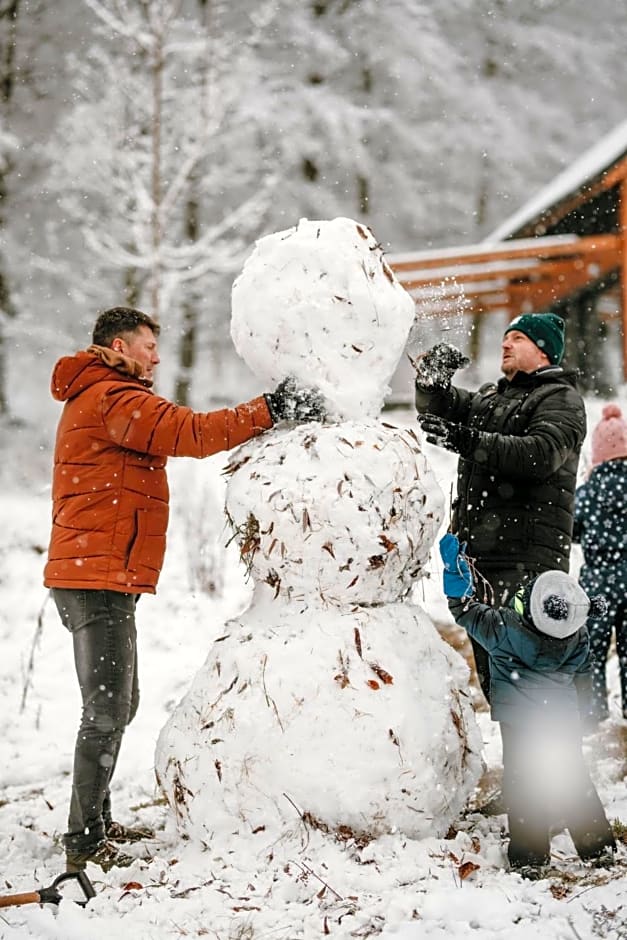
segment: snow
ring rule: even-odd
[[[266,386],[271,386],[292,373],[303,386],[315,385],[325,395],[330,413],[338,419],[378,416],[388,385],[405,345],[407,335],[414,318],[414,303],[395,278],[384,259],[382,250],[369,228],[348,218],[319,221],[301,219],[296,227],[260,238],[233,286],[231,333],[237,351]]]
[[[406,603],[370,608],[296,610],[267,591],[267,596],[229,623],[158,741],[157,760],[159,775],[180,819],[182,830],[191,838],[228,846],[235,834],[256,833],[260,850],[285,837],[300,817],[313,829],[364,842],[398,829],[413,838],[445,834],[470,797],[480,773],[480,740],[467,694],[459,694],[458,686],[468,683],[467,665],[440,638],[425,612]]]
[[[234,336],[246,361],[262,381],[288,374],[324,390],[332,420],[296,426],[287,420],[234,452],[227,467],[226,514],[255,587],[249,608],[227,624],[157,742],[156,772],[181,829],[191,839],[221,844],[239,832],[263,833],[274,844],[293,826],[295,807],[301,819],[330,836],[366,841],[399,831],[413,838],[445,834],[468,801],[481,774],[481,744],[470,697],[467,664],[441,639],[426,613],[408,597],[421,576],[443,517],[443,495],[425,459],[417,433],[380,421],[378,411],[414,320],[414,305],[384,263],[374,235],[350,219],[298,223],[297,228],[260,240],[234,287]],[[348,346],[348,338],[357,336],[360,346]]]
[[[414,413],[396,411],[393,423],[373,413],[411,323],[396,325],[378,363],[354,387],[359,406],[346,416],[341,379],[346,367],[330,349],[325,395],[343,419],[329,425],[281,426],[231,453],[200,462],[171,460],[172,511],[167,556],[157,597],[143,596],[138,607],[140,709],[125,737],[112,788],[114,818],[154,826],[158,838],[131,847],[133,866],[104,873],[88,866],[97,895],[83,908],[72,884],[60,905],[0,907],[0,938],[142,940],[211,936],[224,940],[331,936],[415,940],[426,937],[524,938],[533,930],[541,937],[624,937],[627,851],[621,844],[619,865],[611,871],[591,871],[580,863],[567,833],[556,833],[552,848],[556,875],[532,884],[507,871],[503,816],[484,816],[476,810],[499,784],[500,738],[482,705],[465,660],[469,645],[452,622],[441,588],[441,562],[431,548],[448,519],[443,494],[451,493],[456,457],[421,441]],[[6,427],[4,431],[21,463],[6,470],[0,502],[5,537],[0,552],[0,636],[4,652],[0,678],[3,784],[0,813],[5,895],[50,886],[64,866],[62,838],[66,823],[74,738],[81,710],[69,639],[40,581],[49,529],[50,493],[33,458],[40,449],[25,429]],[[627,727],[620,717],[615,653],[609,671],[612,716],[586,744],[586,753],[610,819],[627,819],[624,779]],[[298,327],[289,332],[280,304],[252,345],[262,372],[281,339],[281,364],[296,377],[309,354],[298,345]],[[381,342],[377,317],[369,316],[396,287],[384,274],[372,296],[350,306],[345,316],[369,348]],[[601,405],[588,402],[592,427]],[[216,508],[226,503],[229,527]]]
[[[268,584],[284,598],[316,603],[316,597],[337,605],[390,603],[403,599],[421,573],[443,517],[444,499],[414,431],[396,428],[392,423],[342,422],[338,425],[305,425],[286,433],[279,429],[238,449],[229,464],[228,509],[234,531],[245,534],[251,508],[258,523],[255,534],[260,551],[250,553],[250,570],[255,582]],[[284,472],[285,466],[296,468],[292,476]]]
[[[155,858],[106,874],[90,871],[98,896],[84,909],[67,900],[57,909],[31,905],[0,910],[0,938],[49,940],[173,940],[186,936],[295,938],[373,936],[399,940],[430,938],[526,938],[533,932],[544,940],[600,935],[615,940],[624,935],[627,888],[623,868],[611,873],[586,873],[565,834],[553,838],[554,861],[564,877],[530,884],[505,871],[503,817],[487,818],[472,812],[459,820],[448,836],[410,839],[398,834],[381,836],[365,845],[330,840],[321,831],[307,827],[294,809],[292,832],[270,847],[262,834],[240,833],[218,851],[209,837],[204,847],[180,837],[154,783],[155,741],[213,641],[223,634],[225,620],[237,616],[249,605],[252,589],[232,544],[225,554],[225,589],[221,598],[193,591],[186,541],[186,520],[203,506],[188,505],[195,491],[189,480],[201,468],[219,503],[223,500],[222,456],[202,462],[172,461],[170,470],[173,498],[168,554],[157,597],[143,597],[138,609],[141,704],[137,718],[127,731],[112,790],[117,819],[157,825],[159,840],[149,847]],[[45,887],[63,870],[61,836],[65,828],[73,744],[80,710],[70,642],[50,601],[46,605],[25,708],[20,710],[26,670],[39,613],[44,602],[41,547],[47,544],[50,506],[48,488],[42,480],[27,487],[5,488],[0,497],[3,531],[0,622],[3,657],[0,673],[3,783],[0,804],[0,834],[4,856],[2,892],[8,894]],[[599,735],[586,739],[586,751],[609,818],[627,820],[624,774],[627,730],[619,718],[616,654],[610,667],[611,716]],[[417,589],[417,600],[432,619],[450,631],[451,621],[440,589],[441,567],[435,555]],[[500,749],[497,728],[484,712],[478,712],[489,781],[499,769]],[[449,493],[455,465],[454,456],[426,444],[429,460],[442,491]],[[409,412],[394,412],[394,422],[415,429],[415,416]],[[591,426],[600,414],[601,403],[588,402]],[[480,866],[464,879],[459,872],[466,861]],[[219,521],[215,536],[223,545],[228,536]]]

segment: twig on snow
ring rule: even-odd
[[[306,863],[294,861],[293,863],[303,870],[306,874],[310,874],[315,878],[339,900],[342,901],[346,900],[312,869]]]
[[[572,918],[568,917],[570,918],[567,918],[567,922],[572,930],[577,940],[582,940],[581,936],[575,927]]]
[[[275,701],[268,693],[265,680],[265,673],[267,662],[267,655],[264,655],[262,661],[262,686],[267,706],[272,708],[282,732],[285,730],[282,723]]]
[[[37,617],[36,629],[34,634],[29,657],[25,672],[20,709],[21,714],[25,708],[27,695],[32,682],[32,676],[34,671],[35,653],[40,640],[43,629],[43,616],[47,602],[50,596],[50,592],[48,592],[44,600]]]

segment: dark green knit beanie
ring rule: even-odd
[[[521,332],[531,339],[540,350],[546,354],[551,364],[559,365],[564,355],[565,333],[565,322],[561,317],[553,313],[546,313],[542,314],[522,314],[510,322],[504,333],[514,330]]]

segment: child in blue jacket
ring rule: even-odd
[[[577,582],[563,571],[548,570],[520,588],[506,607],[492,607],[473,600],[474,587],[470,567],[456,536],[449,533],[439,542],[444,565],[444,588],[453,617],[488,653],[490,659],[491,717],[500,723],[503,746],[503,797],[508,812],[509,834],[508,857],[511,869],[532,880],[544,876],[543,868],[550,862],[550,827],[557,819],[564,820],[581,860],[611,866],[617,846],[611,828],[584,761],[581,744],[581,723],[587,712],[590,680],[589,649],[586,618],[601,612],[602,597],[591,602]]]

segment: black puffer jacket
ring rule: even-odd
[[[503,378],[496,384],[484,385],[476,394],[453,386],[446,392],[427,392],[417,389],[416,402],[419,412],[437,414],[472,429],[467,447],[462,449],[458,469],[457,497],[452,526],[462,542],[468,542],[468,553],[477,560],[478,568],[486,572],[521,567],[539,572],[550,569],[568,570],[572,531],[574,497],[579,454],[586,431],[586,417],[583,401],[576,388],[576,374],[556,366],[547,366],[531,374],[519,372],[509,381]]]

